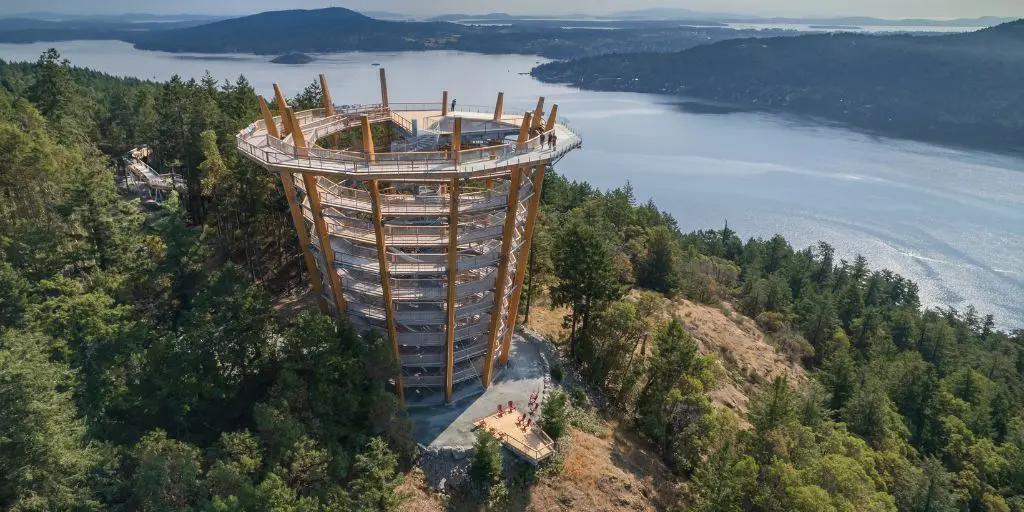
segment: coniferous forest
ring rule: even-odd
[[[234,133],[260,116],[253,87],[242,77],[233,82],[173,79],[164,84],[120,78],[72,67],[51,50],[33,64],[0,63],[0,509],[21,511],[88,510],[164,511],[401,510],[405,496],[397,490],[417,451],[404,409],[383,384],[395,369],[388,343],[375,334],[354,332],[307,307],[287,307],[305,288],[299,250],[277,178],[236,155]],[[826,243],[795,249],[781,236],[743,241],[729,228],[686,233],[654,204],[635,201],[629,186],[602,192],[551,173],[544,183],[543,208],[530,265],[529,296],[568,310],[566,347],[586,382],[603,396],[607,414],[639,431],[679,479],[678,510],[725,511],[1024,511],[1024,331],[1003,332],[984,311],[922,308],[915,284],[858,257],[844,260]],[[707,394],[724,379],[714,356],[701,354],[683,319],[654,314],[663,303],[681,298],[732,310],[753,319],[773,345],[812,376],[800,386],[784,377],[759,383],[746,414],[716,408]],[[188,192],[150,208],[116,188],[123,153],[145,143],[155,150],[154,168],[182,175]],[[564,397],[545,405],[545,426],[556,435],[573,435],[563,420]],[[317,105],[320,93],[313,85],[292,101],[302,109]],[[494,459],[474,461],[473,474],[491,474],[501,466]],[[504,510],[499,499],[483,505]]]

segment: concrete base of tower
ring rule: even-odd
[[[415,440],[428,448],[451,447],[471,447],[475,442],[474,422],[496,412],[499,404],[506,408],[509,401],[513,401],[520,411],[528,411],[530,394],[536,391],[540,392],[540,401],[544,400],[545,382],[549,375],[548,365],[541,356],[541,349],[538,344],[527,340],[516,334],[512,341],[508,366],[500,369],[489,388],[485,390],[478,384],[475,390],[468,388],[455,395],[452,403],[409,409],[410,419],[413,423]],[[539,420],[540,413],[539,409],[533,420]]]

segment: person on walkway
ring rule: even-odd
[[[451,111],[455,111],[456,107],[457,100],[455,99],[453,99],[451,103]]]
[[[549,149],[554,150],[556,146],[557,141],[557,137],[553,131],[548,137]]]

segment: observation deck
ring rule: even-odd
[[[476,106],[459,106],[455,111],[444,109],[442,103],[405,103],[353,106],[315,109],[294,113],[301,136],[291,133],[282,137],[286,127],[280,116],[272,118],[274,129],[268,130],[266,120],[257,121],[238,134],[238,148],[244,154],[265,167],[334,177],[390,180],[445,181],[455,177],[463,179],[489,177],[511,168],[553,164],[570,151],[580,147],[583,140],[564,119],[556,119],[531,132],[522,143],[510,135],[517,135],[527,115],[497,113],[492,109]],[[396,151],[327,149],[316,142],[347,130],[361,128],[365,119],[372,125],[386,123],[415,143]],[[441,149],[438,141],[449,141],[456,135],[464,138],[477,137],[475,147]],[[554,147],[541,141],[552,134],[556,135]],[[415,214],[407,208],[417,205],[405,204],[407,214]],[[456,133],[456,119],[462,129]]]
[[[497,366],[506,364],[546,169],[583,143],[579,135],[557,113],[557,104],[546,113],[542,97],[532,111],[505,115],[501,92],[494,108],[462,106],[450,110],[447,91],[439,103],[392,103],[388,101],[385,71],[381,70],[381,103],[369,105],[335,106],[324,76],[320,77],[323,108],[294,112],[275,83],[276,104],[281,115],[273,116],[264,98],[259,98],[263,117],[238,134],[236,143],[242,155],[279,174],[314,290],[322,311],[346,319],[356,330],[377,332],[389,341],[401,369],[391,383],[408,405],[440,403],[475,387],[488,387]]]

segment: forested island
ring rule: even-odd
[[[290,53],[288,54],[282,55],[271,60],[272,63],[281,64],[304,64],[312,62],[316,59],[308,55],[300,53]]]
[[[395,368],[387,343],[376,334],[354,332],[311,309],[299,250],[280,185],[273,175],[237,156],[234,134],[260,116],[254,89],[243,77],[232,83],[174,78],[164,83],[124,79],[72,67],[51,50],[35,64],[0,64],[0,254],[0,508],[7,510],[396,511],[409,499],[403,480],[417,455],[404,409],[383,385]],[[580,387],[568,397],[556,391],[545,403],[542,423],[565,454],[574,439],[609,430],[644,438],[646,464],[667,467],[659,510],[791,510],[1024,511],[1024,331],[1001,332],[992,317],[976,310],[922,309],[915,284],[860,258],[840,259],[827,243],[795,249],[782,237],[743,240],[727,227],[687,233],[653,203],[636,201],[628,185],[605,192],[551,173],[545,182],[528,283],[535,313],[561,307],[575,331],[554,341],[599,403]],[[504,476],[496,441],[482,434],[465,485],[450,497],[468,510],[524,509],[532,488],[570,483],[564,458]],[[692,319],[676,313],[686,299],[758,333],[790,366],[769,380],[750,370],[725,346],[700,352]],[[176,168],[188,183],[188,198],[173,196],[153,212],[115,186],[119,156],[142,143],[154,148],[159,169]],[[750,402],[743,410],[715,406],[710,394],[724,384],[750,390]],[[297,110],[318,105],[316,84],[291,101]],[[555,383],[564,376],[558,361],[551,369]]]
[[[1019,99],[1024,85],[1024,21],[1018,21],[971,33],[937,36],[826,34],[764,39],[735,39],[672,53],[612,54],[538,66],[532,74],[543,81],[565,83],[588,89],[668,94],[761,110],[779,111],[818,117],[886,135],[1010,152],[1024,152],[1024,103]]]

